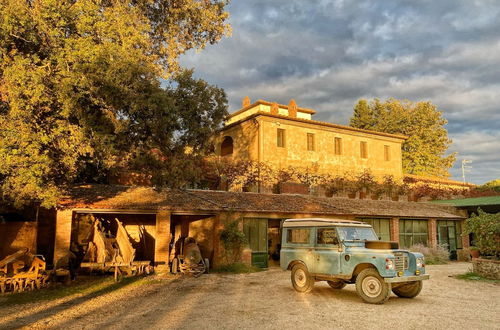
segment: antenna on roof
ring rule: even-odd
[[[461,166],[462,168],[462,175],[464,185],[466,182],[465,174],[466,172],[468,173],[472,167],[473,166],[466,165],[472,163],[472,160],[464,159],[463,158]]]

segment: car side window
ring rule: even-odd
[[[287,243],[296,244],[305,244],[309,243],[310,232],[310,228],[295,228],[293,229],[288,229],[287,232]]]
[[[339,242],[335,228],[317,228],[317,244],[324,245],[337,245],[340,243]]]

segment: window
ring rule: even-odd
[[[462,233],[461,225],[460,221],[447,220],[438,220],[437,223],[437,232],[436,230],[437,240],[438,244],[444,245],[452,252],[462,248],[462,237],[461,233]]]
[[[285,146],[285,129],[278,128],[277,131],[277,147],[281,147],[284,148]]]
[[[315,149],[314,140],[314,134],[312,133],[307,133],[307,150],[312,151],[316,150]]]
[[[368,157],[367,152],[367,142],[365,141],[361,141],[360,144],[360,154],[361,158],[366,158]]]
[[[371,224],[378,237],[380,237],[380,240],[385,241],[389,241],[391,240],[390,229],[390,221],[389,219],[377,218],[363,218],[358,220]]]
[[[233,140],[230,136],[225,136],[221,145],[221,156],[231,155],[233,152]]]
[[[390,146],[386,145],[384,145],[384,160],[386,161],[390,161]]]
[[[337,235],[336,230],[335,228],[318,228],[317,231],[317,244],[321,244],[322,245],[326,244],[331,245],[338,245],[339,243]]]
[[[422,244],[427,245],[428,239],[428,220],[413,220],[405,219],[403,220],[399,220],[399,237],[401,247],[410,247],[415,244]]]
[[[342,155],[342,139],[338,137],[335,137],[334,140],[334,149],[335,155]]]
[[[305,244],[309,243],[310,229],[308,228],[297,228],[295,229],[288,229],[287,234],[287,243],[298,244]]]

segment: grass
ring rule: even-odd
[[[217,268],[213,270],[213,272],[220,273],[229,273],[233,274],[250,273],[259,272],[264,270],[264,269],[252,266],[249,266],[245,264],[241,263],[234,263],[232,264],[224,265]]]
[[[142,285],[150,282],[145,278],[135,277],[123,278],[120,282],[115,282],[113,277],[94,277],[90,278],[80,278],[68,285],[65,285],[58,283],[43,289],[32,291],[17,293],[11,293],[0,295],[0,304],[3,306],[23,304],[57,299],[77,295],[97,296],[108,293],[126,286],[134,285],[132,286]]]
[[[468,273],[456,275],[455,278],[463,280],[472,281],[479,281],[493,283],[500,283],[500,280],[490,279],[484,277],[480,275],[473,272],[466,272]]]

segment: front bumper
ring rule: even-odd
[[[430,275],[426,274],[422,274],[424,275],[407,276],[397,277],[388,278],[384,278],[384,281],[387,283],[393,283],[408,282],[417,281],[426,280],[430,278]]]

